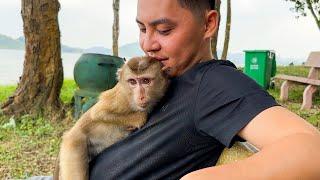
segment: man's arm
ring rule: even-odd
[[[261,150],[259,152],[244,160],[229,164],[202,169],[188,174],[182,178],[183,180],[210,179],[282,179],[320,179],[320,132],[315,128],[300,117],[286,109],[279,106],[275,106],[265,110],[258,115],[244,128],[237,134],[253,144]]]

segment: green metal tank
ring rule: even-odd
[[[90,53],[87,53],[82,55],[76,63],[74,69],[74,79],[77,84],[81,90],[89,91],[94,92],[100,92],[114,87],[117,82],[116,77],[116,73],[117,69],[121,67],[124,63],[124,59],[119,57],[107,55]]]
[[[75,107],[74,115],[75,119],[79,118],[81,114],[85,112],[97,102],[99,94],[103,91],[113,88],[117,82],[116,75],[117,69],[121,67],[124,63],[124,59],[119,57],[107,55],[90,53],[87,53],[82,55],[76,63],[74,67],[74,79],[77,84],[79,88],[74,93]]]

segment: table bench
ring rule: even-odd
[[[317,90],[317,89],[320,85],[319,75],[320,73],[320,51],[316,52],[311,52],[305,64],[306,67],[310,67],[310,71],[309,72],[308,77],[304,77],[285,75],[284,74],[276,75],[275,78],[278,79],[284,80],[284,81],[281,86],[280,95],[280,101],[284,101],[283,102],[288,100],[288,94],[290,85],[295,84],[301,84],[306,85],[306,87],[303,93],[303,102],[301,108],[302,109],[311,109],[312,105],[312,99],[313,95]]]

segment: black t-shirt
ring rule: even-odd
[[[140,179],[178,179],[190,172],[215,165],[221,153],[225,146],[230,147],[235,139],[239,138],[236,134],[253,119],[258,114],[264,110],[277,104],[271,96],[252,80],[242,73],[238,71],[230,61],[220,61],[216,60],[198,64],[180,76],[172,79],[170,86],[164,98],[157,106],[151,114],[146,125],[131,134],[126,138],[111,146],[104,151],[93,160],[90,164],[90,179],[95,180],[115,179],[119,180]]]

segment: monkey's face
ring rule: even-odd
[[[126,88],[123,89],[130,89],[125,91],[130,101],[132,108],[141,111],[150,111],[157,101],[158,102],[163,95],[168,85],[168,80],[165,76],[164,72],[161,71],[162,66],[160,62],[156,60],[149,57],[136,57],[138,58],[133,58],[126,62],[126,64],[119,70],[118,75],[119,82]]]
[[[149,107],[151,102],[150,99],[150,91],[151,89],[154,85],[154,79],[155,79],[152,75],[144,74],[146,75],[138,76],[131,76],[126,80],[131,90],[132,94],[132,103],[134,103],[133,106],[134,106],[139,110],[145,110]]]

